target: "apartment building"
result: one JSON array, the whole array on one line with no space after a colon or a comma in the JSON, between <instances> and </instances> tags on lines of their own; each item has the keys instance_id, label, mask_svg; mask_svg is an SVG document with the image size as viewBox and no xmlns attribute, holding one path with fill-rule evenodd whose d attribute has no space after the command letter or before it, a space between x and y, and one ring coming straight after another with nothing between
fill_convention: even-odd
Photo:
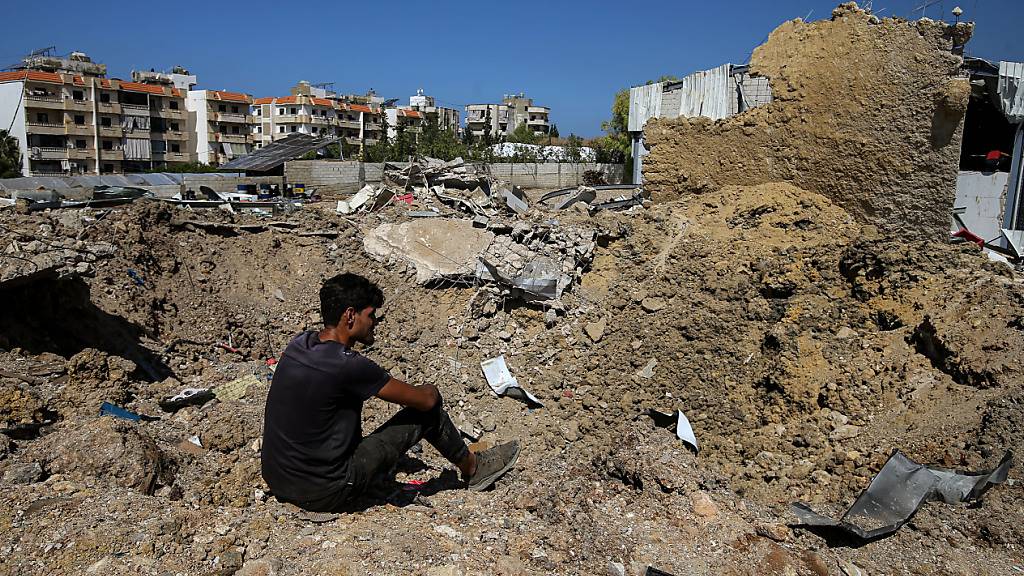
<instances>
[{"instance_id":1,"label":"apartment building","mask_svg":"<svg viewBox=\"0 0 1024 576\"><path fill-rule=\"evenodd\" d=\"M189 129L193 136L194 147L193 151L198 162L214 165L223 164L236 157L245 155L251 152L254 146L253 131L257 123L251 113L252 98L248 94L216 90L196 90L188 92L185 103L188 114Z\"/></svg>"},{"instance_id":2,"label":"apartment building","mask_svg":"<svg viewBox=\"0 0 1024 576\"><path fill-rule=\"evenodd\" d=\"M0 124L11 127L11 133L19 142L23 159L22 173L27 176L120 173L152 169L190 160L183 93L175 87L104 78L107 67L91 62L85 54L75 53L66 59L51 57L27 59L23 62L24 69L0 73Z\"/></svg>"},{"instance_id":3,"label":"apartment building","mask_svg":"<svg viewBox=\"0 0 1024 576\"><path fill-rule=\"evenodd\" d=\"M456 136L461 136L462 132L462 128L460 120L460 113L457 109L440 106L437 106L435 98L424 94L422 89L418 89L416 95L410 97L409 102L409 109L418 111L425 115L425 122L436 122L438 126L441 130L449 130L455 133Z\"/></svg>"},{"instance_id":4,"label":"apartment building","mask_svg":"<svg viewBox=\"0 0 1024 576\"><path fill-rule=\"evenodd\" d=\"M413 135L414 140L418 141L419 136L422 132L426 118L425 113L409 108L402 107L398 108L385 108L385 113L387 120L387 132L388 138L392 140L396 138L400 130L405 133Z\"/></svg>"},{"instance_id":5,"label":"apartment building","mask_svg":"<svg viewBox=\"0 0 1024 576\"><path fill-rule=\"evenodd\" d=\"M321 88L313 87L307 82L301 82L291 90L291 96L258 98L253 101L252 112L255 122L253 129L253 139L257 148L296 133L307 134L318 137L342 137L349 145L358 146L371 145L379 141L382 128L380 106L374 102L372 93L365 96L341 96Z\"/></svg>"},{"instance_id":6,"label":"apartment building","mask_svg":"<svg viewBox=\"0 0 1024 576\"><path fill-rule=\"evenodd\" d=\"M517 95L505 95L501 104L471 104L466 107L466 127L474 136L479 137L487 133L494 137L507 136L517 129L519 125L526 123L532 130L535 135L547 135L550 130L550 107L535 106L532 100L521 93Z\"/></svg>"}]
</instances>

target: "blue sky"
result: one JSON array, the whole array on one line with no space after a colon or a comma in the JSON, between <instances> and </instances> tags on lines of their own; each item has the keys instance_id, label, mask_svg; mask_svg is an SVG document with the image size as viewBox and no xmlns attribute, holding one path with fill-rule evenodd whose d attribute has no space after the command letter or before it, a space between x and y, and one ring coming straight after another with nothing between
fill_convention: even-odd
<instances>
[{"instance_id":1,"label":"blue sky","mask_svg":"<svg viewBox=\"0 0 1024 576\"><path fill-rule=\"evenodd\" d=\"M339 92L362 93L371 87L384 97L406 99L420 87L449 107L498 100L506 93L525 92L538 105L549 106L562 135L598 136L616 90L667 74L679 76L727 62L742 63L779 23L793 18L826 19L838 2L811 0L686 2L608 1L566 2L355 2L191 2L71 2L52 0L45 2L6 2L2 12L10 25L0 37L0 66L7 66L32 49L54 45L62 55L77 49L108 65L110 77L128 78L132 69L166 69L180 64L199 76L199 87L245 91L255 96L285 95L297 81L334 82ZM1024 0L948 0L935 2L924 11L929 18L953 19L949 11L958 3L977 27L967 53L989 59L1024 60L1024 42L1018 28L1024 17ZM932 0L874 0L874 11L881 16L910 17L914 8Z\"/></svg>"}]
</instances>

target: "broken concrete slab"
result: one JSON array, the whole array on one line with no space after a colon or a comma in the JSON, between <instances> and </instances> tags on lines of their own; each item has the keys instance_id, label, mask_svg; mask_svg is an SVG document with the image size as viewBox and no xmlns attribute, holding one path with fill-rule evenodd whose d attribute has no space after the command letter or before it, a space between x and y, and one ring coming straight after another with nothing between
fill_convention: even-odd
<instances>
[{"instance_id":1,"label":"broken concrete slab","mask_svg":"<svg viewBox=\"0 0 1024 576\"><path fill-rule=\"evenodd\" d=\"M494 234L486 230L475 228L470 220L447 219L414 220L399 224L385 223L365 234L363 242L364 250L370 255L382 261L401 260L416 267L416 282L421 284L443 278L459 278L473 275L479 258L494 239Z\"/></svg>"}]
</instances>

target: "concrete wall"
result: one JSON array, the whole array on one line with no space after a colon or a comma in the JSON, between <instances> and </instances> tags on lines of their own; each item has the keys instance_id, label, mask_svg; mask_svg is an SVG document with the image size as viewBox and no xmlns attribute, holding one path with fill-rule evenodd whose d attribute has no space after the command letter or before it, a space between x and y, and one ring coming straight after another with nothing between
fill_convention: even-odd
<instances>
[{"instance_id":1,"label":"concrete wall","mask_svg":"<svg viewBox=\"0 0 1024 576\"><path fill-rule=\"evenodd\" d=\"M969 230L988 241L999 238L1002 226L1003 208L1009 174L1005 172L995 172L989 173L966 171L958 174L954 208L962 208L966 209L960 216Z\"/></svg>"},{"instance_id":2,"label":"concrete wall","mask_svg":"<svg viewBox=\"0 0 1024 576\"><path fill-rule=\"evenodd\" d=\"M10 135L18 139L22 157L22 173L27 176L29 167L24 107L22 96L24 89L24 82L17 82L0 83L0 129L5 130L11 126Z\"/></svg>"},{"instance_id":3,"label":"concrete wall","mask_svg":"<svg viewBox=\"0 0 1024 576\"><path fill-rule=\"evenodd\" d=\"M379 183L383 177L383 164L350 161L312 160L298 160L285 163L285 175L289 184L301 183L317 188L321 194L344 193L358 190L362 185ZM592 170L601 172L609 184L622 182L623 165L586 163L577 164L565 163L548 163L526 164L499 163L489 165L490 174L494 177L524 188L553 189L580 185L585 171Z\"/></svg>"},{"instance_id":4,"label":"concrete wall","mask_svg":"<svg viewBox=\"0 0 1024 576\"><path fill-rule=\"evenodd\" d=\"M716 122L705 119L651 119L643 131L650 154L644 159L643 174L645 186L655 200L668 200L729 185L748 185L784 181L827 196L860 221L877 225L883 231L907 237L945 240L956 187L963 118L970 89L967 79L957 78L961 59L950 50L970 38L972 24L954 26L928 20L911 22L895 19L878 19L846 3L835 10L832 19L806 23L798 19L782 24L752 53L751 72L770 78L774 102Z\"/></svg>"}]
</instances>

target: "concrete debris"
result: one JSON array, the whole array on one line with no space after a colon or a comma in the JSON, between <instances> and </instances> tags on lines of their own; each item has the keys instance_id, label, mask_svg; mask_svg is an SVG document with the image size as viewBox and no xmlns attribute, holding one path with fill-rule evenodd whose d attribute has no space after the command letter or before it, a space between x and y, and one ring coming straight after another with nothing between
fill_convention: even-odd
<instances>
[{"instance_id":1,"label":"concrete debris","mask_svg":"<svg viewBox=\"0 0 1024 576\"><path fill-rule=\"evenodd\" d=\"M474 275L478 258L482 256L495 238L492 232L474 227L469 219L442 219L416 220L399 224L385 223L364 235L363 248L370 255L384 262L400 261L415 267L416 282L421 284L442 279L462 280Z\"/></svg>"}]
</instances>

